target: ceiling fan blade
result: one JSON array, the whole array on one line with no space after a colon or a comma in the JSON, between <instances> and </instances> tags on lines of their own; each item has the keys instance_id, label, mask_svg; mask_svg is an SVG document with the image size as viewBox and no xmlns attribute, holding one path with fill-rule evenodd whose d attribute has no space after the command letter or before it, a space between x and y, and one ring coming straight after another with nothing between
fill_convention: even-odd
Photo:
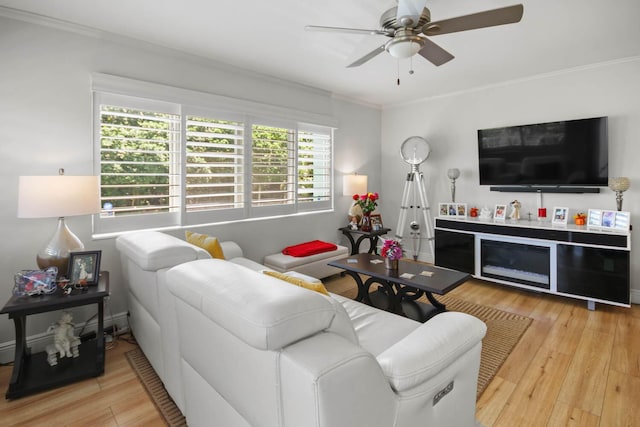
<instances>
[{"instance_id":1,"label":"ceiling fan blade","mask_svg":"<svg viewBox=\"0 0 640 427\"><path fill-rule=\"evenodd\" d=\"M372 59L376 56L385 51L385 45L382 45L377 48L362 57L354 62L347 66L347 68L351 68L359 66Z\"/></svg>"},{"instance_id":2,"label":"ceiling fan blade","mask_svg":"<svg viewBox=\"0 0 640 427\"><path fill-rule=\"evenodd\" d=\"M418 53L426 59L435 65L439 66L455 58L454 56L444 49L435 43L428 39L424 38L424 45Z\"/></svg>"},{"instance_id":3,"label":"ceiling fan blade","mask_svg":"<svg viewBox=\"0 0 640 427\"><path fill-rule=\"evenodd\" d=\"M399 0L398 3L396 17L396 22L403 26L414 27L418 23L423 10L426 4L426 0Z\"/></svg>"},{"instance_id":4,"label":"ceiling fan blade","mask_svg":"<svg viewBox=\"0 0 640 427\"><path fill-rule=\"evenodd\" d=\"M304 28L309 31L320 31L333 32L352 33L357 34L380 35L391 36L394 34L387 31L368 29L347 28L341 27L319 26L312 25L308 25Z\"/></svg>"},{"instance_id":5,"label":"ceiling fan blade","mask_svg":"<svg viewBox=\"0 0 640 427\"><path fill-rule=\"evenodd\" d=\"M425 35L431 36L489 27L519 22L523 14L523 5L519 4L502 8L471 14L428 23L423 26L422 31Z\"/></svg>"}]
</instances>

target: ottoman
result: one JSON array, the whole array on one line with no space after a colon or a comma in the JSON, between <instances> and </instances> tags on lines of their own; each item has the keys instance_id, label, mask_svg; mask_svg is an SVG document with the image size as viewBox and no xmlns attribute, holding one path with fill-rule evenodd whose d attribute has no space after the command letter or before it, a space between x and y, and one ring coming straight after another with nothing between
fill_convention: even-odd
<instances>
[{"instance_id":1,"label":"ottoman","mask_svg":"<svg viewBox=\"0 0 640 427\"><path fill-rule=\"evenodd\" d=\"M263 265L279 272L295 271L319 279L340 273L344 270L327 265L328 262L349 256L349 251L347 247L338 245L336 250L335 250L303 257L296 257L279 253L264 256Z\"/></svg>"}]
</instances>

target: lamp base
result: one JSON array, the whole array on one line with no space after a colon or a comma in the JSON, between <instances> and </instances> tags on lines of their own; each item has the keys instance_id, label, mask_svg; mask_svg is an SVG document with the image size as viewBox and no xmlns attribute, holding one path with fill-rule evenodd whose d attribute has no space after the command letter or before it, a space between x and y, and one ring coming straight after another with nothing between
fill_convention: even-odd
<instances>
[{"instance_id":1,"label":"lamp base","mask_svg":"<svg viewBox=\"0 0 640 427\"><path fill-rule=\"evenodd\" d=\"M69 256L71 252L84 250L84 245L76 235L72 233L66 225L63 216L58 221L58 226L52 237L46 247L37 254L37 264L40 269L45 269L51 266L58 267L58 277L67 276L68 270Z\"/></svg>"}]
</instances>

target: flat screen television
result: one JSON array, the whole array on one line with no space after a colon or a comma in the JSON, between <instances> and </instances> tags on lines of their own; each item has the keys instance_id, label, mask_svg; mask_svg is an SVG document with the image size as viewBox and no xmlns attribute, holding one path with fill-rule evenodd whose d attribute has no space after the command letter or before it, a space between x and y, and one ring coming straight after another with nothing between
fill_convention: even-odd
<instances>
[{"instance_id":1,"label":"flat screen television","mask_svg":"<svg viewBox=\"0 0 640 427\"><path fill-rule=\"evenodd\" d=\"M595 187L608 186L608 144L607 117L591 118L478 130L479 175L480 185L544 187L546 186Z\"/></svg>"}]
</instances>

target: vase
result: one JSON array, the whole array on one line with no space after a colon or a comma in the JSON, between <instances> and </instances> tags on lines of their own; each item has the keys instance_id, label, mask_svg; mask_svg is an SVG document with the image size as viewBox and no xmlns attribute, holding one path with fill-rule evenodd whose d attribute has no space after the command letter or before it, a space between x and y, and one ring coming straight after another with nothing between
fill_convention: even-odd
<instances>
[{"instance_id":1,"label":"vase","mask_svg":"<svg viewBox=\"0 0 640 427\"><path fill-rule=\"evenodd\" d=\"M371 218L371 213L369 212L364 212L363 215L361 223L361 231L365 232L369 232L372 231Z\"/></svg>"},{"instance_id":2,"label":"vase","mask_svg":"<svg viewBox=\"0 0 640 427\"><path fill-rule=\"evenodd\" d=\"M398 268L399 263L397 259L384 258L384 260L385 268L389 270L397 270Z\"/></svg>"}]
</instances>

